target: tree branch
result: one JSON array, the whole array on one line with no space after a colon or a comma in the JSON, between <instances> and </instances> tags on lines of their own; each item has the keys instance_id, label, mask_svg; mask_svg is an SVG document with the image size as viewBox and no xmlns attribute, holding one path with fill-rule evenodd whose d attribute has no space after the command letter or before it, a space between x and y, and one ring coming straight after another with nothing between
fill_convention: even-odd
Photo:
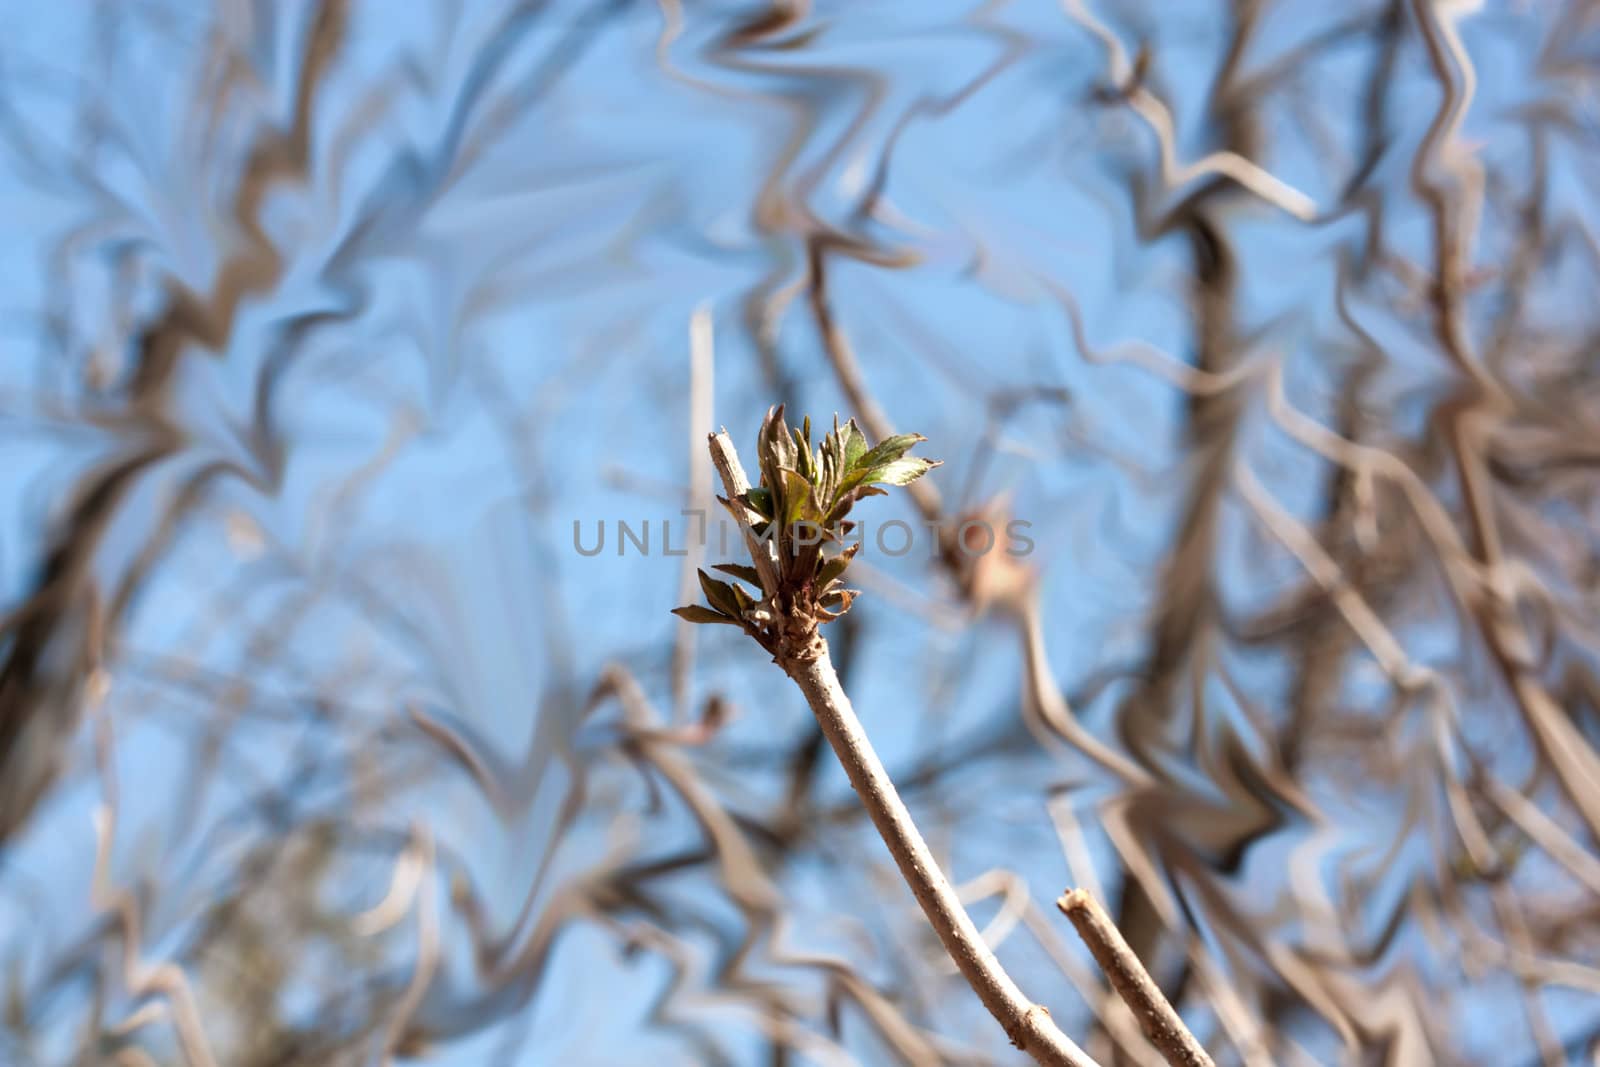
<instances>
[{"instance_id":1,"label":"tree branch","mask_svg":"<svg viewBox=\"0 0 1600 1067\"><path fill-rule=\"evenodd\" d=\"M1047 1009L1027 999L983 940L920 833L871 744L839 682L826 645L812 623L808 640L779 649L778 661L801 689L821 728L916 899L949 956L990 1013L1001 1023L1012 1043L1045 1067L1099 1067L1095 1062L1054 1024ZM725 432L709 437L710 452L730 499L736 499L748 486L734 447ZM771 564L766 545L758 544L742 522L755 564L765 580Z\"/></svg>"},{"instance_id":2,"label":"tree branch","mask_svg":"<svg viewBox=\"0 0 1600 1067\"><path fill-rule=\"evenodd\" d=\"M1067 891L1057 902L1057 906L1070 920L1118 994L1134 1013L1144 1033L1172 1067L1214 1067L1213 1061L1190 1032L1099 903L1085 890L1077 888Z\"/></svg>"},{"instance_id":3,"label":"tree branch","mask_svg":"<svg viewBox=\"0 0 1600 1067\"><path fill-rule=\"evenodd\" d=\"M1055 1067L1090 1067L1096 1062L1058 1029L1045 1008L1026 998L982 938L921 835L870 742L838 680L825 643L819 638L820 649L814 659L785 662L785 668L804 694L824 734L923 911L952 960L988 1010L1001 1024L1014 1045L1029 1053L1038 1063Z\"/></svg>"}]
</instances>

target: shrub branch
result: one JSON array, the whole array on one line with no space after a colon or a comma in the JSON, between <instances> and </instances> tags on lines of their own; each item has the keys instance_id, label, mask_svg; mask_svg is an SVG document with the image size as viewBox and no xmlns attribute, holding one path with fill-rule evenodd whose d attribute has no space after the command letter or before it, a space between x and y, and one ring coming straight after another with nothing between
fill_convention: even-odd
<instances>
[{"instance_id":1,"label":"shrub branch","mask_svg":"<svg viewBox=\"0 0 1600 1067\"><path fill-rule=\"evenodd\" d=\"M819 627L845 613L857 593L843 586L843 577L859 544L845 545L853 526L845 517L859 499L884 493L879 485L907 485L939 464L906 454L924 438L913 433L893 436L870 448L854 421L838 424L813 449L810 419L795 429L785 423L781 406L768 412L758 437L759 483L753 487L725 430L708 436L710 454L728 496L721 501L738 522L753 565L723 564L715 568L755 588L757 593L699 572L708 604L683 606L674 611L691 622L737 625L762 646L796 683L912 893L957 969L1016 1046L1047 1067L1099 1067L1055 1025L1047 1009L1025 997L984 941L917 828L842 689ZM1183 1025L1105 915L1082 890L1072 890L1060 903L1148 1035L1171 1063L1185 1067L1211 1067L1211 1061Z\"/></svg>"}]
</instances>

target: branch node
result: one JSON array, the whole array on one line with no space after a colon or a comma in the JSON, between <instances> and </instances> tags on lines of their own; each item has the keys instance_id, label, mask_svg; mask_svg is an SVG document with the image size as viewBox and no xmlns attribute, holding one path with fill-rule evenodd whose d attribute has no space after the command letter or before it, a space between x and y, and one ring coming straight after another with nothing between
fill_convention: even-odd
<instances>
[{"instance_id":1,"label":"branch node","mask_svg":"<svg viewBox=\"0 0 1600 1067\"><path fill-rule=\"evenodd\" d=\"M1039 1004L1033 1004L1011 1025L1007 1027L1007 1035L1012 1045L1020 1050L1026 1050L1031 1046L1030 1033L1037 1025L1047 1025L1050 1014L1048 1008ZM1042 1021L1038 1016L1043 1016Z\"/></svg>"}]
</instances>

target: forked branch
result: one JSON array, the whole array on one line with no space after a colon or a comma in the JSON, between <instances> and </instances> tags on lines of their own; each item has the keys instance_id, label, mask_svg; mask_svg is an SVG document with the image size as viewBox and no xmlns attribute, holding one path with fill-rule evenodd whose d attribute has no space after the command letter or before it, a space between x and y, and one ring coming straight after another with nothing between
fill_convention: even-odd
<instances>
[{"instance_id":1,"label":"forked branch","mask_svg":"<svg viewBox=\"0 0 1600 1067\"><path fill-rule=\"evenodd\" d=\"M753 489L726 432L709 435L710 454L728 495L724 502L739 524L754 567L728 565L718 568L758 588L760 599L740 587L701 574L709 606L695 605L677 609L685 619L740 625L768 651L798 685L870 817L950 958L1015 1045L1049 1067L1095 1067L1095 1061L1057 1028L1046 1009L1025 997L984 941L914 823L845 695L818 627L847 610L854 593L840 584L854 548L825 553L821 548L839 549L851 526L843 518L857 498L880 493L877 484L905 484L936 464L904 456L921 436L901 435L870 449L853 421L828 433L813 454L808 419L802 431L788 428L779 409L769 413L760 436L762 482Z\"/></svg>"},{"instance_id":2,"label":"forked branch","mask_svg":"<svg viewBox=\"0 0 1600 1067\"><path fill-rule=\"evenodd\" d=\"M800 688L825 736L918 903L960 973L1017 1047L1049 1067L1091 1067L1096 1062L1056 1026L1046 1008L1026 998L985 942L917 828L842 689L819 627L847 612L856 592L843 587L843 577L859 544L845 545L853 525L844 518L858 499L884 492L877 485L907 485L938 464L906 455L922 436L896 435L871 448L853 421L833 428L813 449L810 419L791 430L780 407L769 411L758 438L761 481L752 487L726 431L709 435L710 454L728 496L722 501L738 523L753 566L724 564L715 568L752 586L757 592L699 573L708 603L674 609L689 621L737 625L766 649ZM1061 903L1118 992L1139 1018L1146 1033L1173 1065L1210 1067L1212 1063L1155 986L1101 909L1081 890L1073 890Z\"/></svg>"}]
</instances>

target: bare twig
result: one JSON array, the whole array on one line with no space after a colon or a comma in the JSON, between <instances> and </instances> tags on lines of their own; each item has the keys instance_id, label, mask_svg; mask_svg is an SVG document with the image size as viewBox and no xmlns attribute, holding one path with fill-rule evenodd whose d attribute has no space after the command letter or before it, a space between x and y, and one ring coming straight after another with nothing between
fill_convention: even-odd
<instances>
[{"instance_id":1,"label":"bare twig","mask_svg":"<svg viewBox=\"0 0 1600 1067\"><path fill-rule=\"evenodd\" d=\"M1189 1031L1098 902L1084 889L1070 889L1057 902L1058 908L1068 917L1119 995L1133 1012L1146 1035L1173 1067L1213 1067L1213 1061Z\"/></svg>"},{"instance_id":2,"label":"bare twig","mask_svg":"<svg viewBox=\"0 0 1600 1067\"><path fill-rule=\"evenodd\" d=\"M1027 999L983 940L920 833L871 744L837 678L824 641L819 640L815 659L792 661L784 665L805 696L823 732L936 934L967 982L1006 1031L1013 1044L1026 1051L1040 1064L1085 1067L1095 1062L1058 1028L1045 1008Z\"/></svg>"},{"instance_id":3,"label":"bare twig","mask_svg":"<svg viewBox=\"0 0 1600 1067\"><path fill-rule=\"evenodd\" d=\"M709 444L712 460L724 485L728 500L734 504L735 515L756 569L760 577L763 590L768 597L772 597L778 589L778 578L773 559L771 543L759 540L739 503L751 486L725 429L709 436Z\"/></svg>"}]
</instances>

